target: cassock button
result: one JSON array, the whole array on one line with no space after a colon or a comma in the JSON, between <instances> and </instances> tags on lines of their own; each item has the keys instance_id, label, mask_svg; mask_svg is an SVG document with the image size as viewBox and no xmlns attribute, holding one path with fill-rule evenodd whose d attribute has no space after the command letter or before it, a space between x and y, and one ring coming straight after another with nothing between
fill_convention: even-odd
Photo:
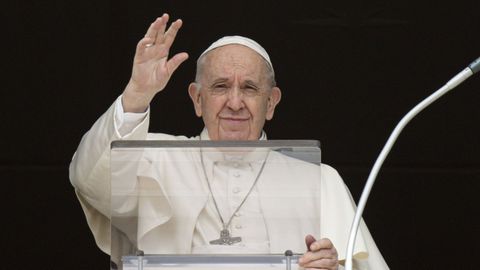
<instances>
[{"instance_id":1,"label":"cassock button","mask_svg":"<svg viewBox=\"0 0 480 270\"><path fill-rule=\"evenodd\" d=\"M238 224L234 226L236 227L234 228L238 229L242 229L242 225Z\"/></svg>"},{"instance_id":2,"label":"cassock button","mask_svg":"<svg viewBox=\"0 0 480 270\"><path fill-rule=\"evenodd\" d=\"M240 192L240 188L238 187L234 187L236 188L233 188L232 192L235 193L235 194Z\"/></svg>"},{"instance_id":3,"label":"cassock button","mask_svg":"<svg viewBox=\"0 0 480 270\"><path fill-rule=\"evenodd\" d=\"M239 172L235 172L234 171L233 176L238 178L239 176L240 178L240 173Z\"/></svg>"},{"instance_id":4,"label":"cassock button","mask_svg":"<svg viewBox=\"0 0 480 270\"><path fill-rule=\"evenodd\" d=\"M240 217L242 215L241 212L237 212L233 215L236 217Z\"/></svg>"}]
</instances>

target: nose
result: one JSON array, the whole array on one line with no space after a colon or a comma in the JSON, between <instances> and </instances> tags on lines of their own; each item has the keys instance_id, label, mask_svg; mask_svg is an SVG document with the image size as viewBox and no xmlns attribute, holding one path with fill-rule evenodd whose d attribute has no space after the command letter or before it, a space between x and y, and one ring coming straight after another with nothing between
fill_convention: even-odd
<instances>
[{"instance_id":1,"label":"nose","mask_svg":"<svg viewBox=\"0 0 480 270\"><path fill-rule=\"evenodd\" d=\"M244 103L243 94L242 92L238 86L235 86L229 90L228 99L227 104L228 108L234 111L238 111L244 108L245 104Z\"/></svg>"}]
</instances>

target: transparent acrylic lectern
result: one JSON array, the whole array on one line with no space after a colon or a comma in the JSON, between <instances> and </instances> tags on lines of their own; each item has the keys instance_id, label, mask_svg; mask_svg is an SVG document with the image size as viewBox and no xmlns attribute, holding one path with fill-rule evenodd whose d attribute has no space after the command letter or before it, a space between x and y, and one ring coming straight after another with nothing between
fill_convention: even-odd
<instances>
[{"instance_id":1,"label":"transparent acrylic lectern","mask_svg":"<svg viewBox=\"0 0 480 270\"><path fill-rule=\"evenodd\" d=\"M316 141L277 140L261 141L209 141L188 140L184 141L114 141L111 145L111 269L178 269L183 268L200 269L298 269L298 257L306 251L305 234L319 235L321 158L320 143Z\"/></svg>"}]
</instances>

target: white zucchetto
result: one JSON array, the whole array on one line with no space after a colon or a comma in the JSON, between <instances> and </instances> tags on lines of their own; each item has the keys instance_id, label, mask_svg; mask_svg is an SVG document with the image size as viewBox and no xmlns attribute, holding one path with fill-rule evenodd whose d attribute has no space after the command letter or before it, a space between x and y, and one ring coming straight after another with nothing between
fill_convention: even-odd
<instances>
[{"instance_id":1,"label":"white zucchetto","mask_svg":"<svg viewBox=\"0 0 480 270\"><path fill-rule=\"evenodd\" d=\"M226 36L219 39L210 45L199 57L197 61L198 66L198 60L204 55L210 51L220 47L232 44L237 44L245 46L253 50L265 59L273 73L273 66L269 56L265 49L262 46L252 39L241 36Z\"/></svg>"}]
</instances>

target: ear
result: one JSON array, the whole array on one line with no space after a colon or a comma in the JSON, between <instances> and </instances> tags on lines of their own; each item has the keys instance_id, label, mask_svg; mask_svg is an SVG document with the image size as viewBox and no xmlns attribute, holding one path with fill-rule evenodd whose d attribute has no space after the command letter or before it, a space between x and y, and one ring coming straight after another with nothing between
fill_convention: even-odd
<instances>
[{"instance_id":1,"label":"ear","mask_svg":"<svg viewBox=\"0 0 480 270\"><path fill-rule=\"evenodd\" d=\"M280 101L281 99L281 92L280 88L276 87L273 87L270 92L270 95L267 101L267 105L266 120L271 120L273 117L275 108Z\"/></svg>"},{"instance_id":2,"label":"ear","mask_svg":"<svg viewBox=\"0 0 480 270\"><path fill-rule=\"evenodd\" d=\"M198 118L202 116L202 109L201 102L202 102L200 94L200 89L198 84L194 82L192 83L190 83L188 90L189 94L194 106L195 112Z\"/></svg>"}]
</instances>

